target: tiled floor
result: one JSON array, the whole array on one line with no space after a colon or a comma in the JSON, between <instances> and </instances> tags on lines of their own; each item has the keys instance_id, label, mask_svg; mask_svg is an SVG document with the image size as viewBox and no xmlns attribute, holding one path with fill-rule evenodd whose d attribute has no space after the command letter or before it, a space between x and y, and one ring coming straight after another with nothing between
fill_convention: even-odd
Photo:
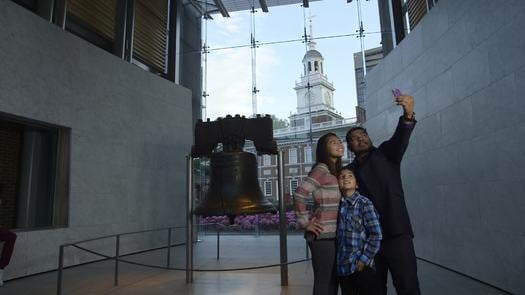
<instances>
[{"instance_id":1,"label":"tiled floor","mask_svg":"<svg viewBox=\"0 0 525 295\"><path fill-rule=\"evenodd\" d=\"M310 261L288 265L288 286L282 287L279 267L240 271L206 272L194 272L194 280L192 284L185 284L185 271L179 271L148 268L136 265L121 263L119 267L119 286L113 286L114 264L111 260L67 269L64 273L63 294L203 294L226 294L230 295L253 294L311 294L313 276ZM205 236L195 245L194 269L238 268L279 263L279 236L238 236L226 235L221 237L221 258L216 260L216 236ZM492 288L457 274L424 262L418 262L422 294L506 294ZM32 294L56 294L57 272L50 272L44 274L8 281L0 290L1 295L8 294L19 295ZM305 260L305 245L302 236L288 236L288 261ZM160 250L125 258L134 261L160 265L166 265L166 250ZM173 252L172 267L184 268L185 247L176 247ZM396 294L391 287L388 294Z\"/></svg>"}]
</instances>

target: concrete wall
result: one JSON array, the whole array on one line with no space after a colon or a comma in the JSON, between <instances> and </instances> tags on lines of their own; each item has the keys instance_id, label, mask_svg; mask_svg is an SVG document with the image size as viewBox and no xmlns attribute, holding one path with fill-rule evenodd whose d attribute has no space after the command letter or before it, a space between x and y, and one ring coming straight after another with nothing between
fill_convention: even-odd
<instances>
[{"instance_id":1,"label":"concrete wall","mask_svg":"<svg viewBox=\"0 0 525 295\"><path fill-rule=\"evenodd\" d=\"M202 79L201 54L202 47L201 36L201 28L202 20L200 14L196 11L192 5L184 4L180 1L177 1L181 19L181 43L179 56L181 64L180 81L180 85L186 87L192 91L193 121L193 127L197 120L202 118Z\"/></svg>"},{"instance_id":2,"label":"concrete wall","mask_svg":"<svg viewBox=\"0 0 525 295\"><path fill-rule=\"evenodd\" d=\"M69 226L65 228L18 232L18 238L13 259L5 274L7 279L57 268L58 246L61 244L104 235L137 230L184 225L185 207L185 155L189 152L192 139L192 112L191 91L131 65L59 28L8 0L0 0L0 98L0 112L59 125L71 128L71 162L69 216ZM161 235L141 235L125 238L121 241L123 252L161 245L166 239L166 232ZM68 248L66 265L95 258ZM114 239L90 245L108 254L114 253ZM175 242L184 240L184 230L174 232Z\"/></svg>"},{"instance_id":3,"label":"concrete wall","mask_svg":"<svg viewBox=\"0 0 525 295\"><path fill-rule=\"evenodd\" d=\"M403 163L402 171L408 206L415 232L416 251L418 256L451 268L514 293L522 293L525 289L525 139L525 101L523 97L523 88L525 84L525 2L518 0L493 1L455 0L440 0L418 26L368 75L367 104L367 128L377 144L391 135L401 111L393 102L391 88L396 87L414 96L418 123Z\"/></svg>"}]
</instances>

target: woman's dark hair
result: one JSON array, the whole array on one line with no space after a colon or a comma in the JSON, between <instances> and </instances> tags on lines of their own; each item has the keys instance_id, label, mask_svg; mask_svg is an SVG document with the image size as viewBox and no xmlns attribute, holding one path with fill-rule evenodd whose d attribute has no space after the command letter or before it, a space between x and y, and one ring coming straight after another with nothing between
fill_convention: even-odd
<instances>
[{"instance_id":1,"label":"woman's dark hair","mask_svg":"<svg viewBox=\"0 0 525 295\"><path fill-rule=\"evenodd\" d=\"M330 132L324 135L318 140L316 150L316 163L323 163L327 165L331 173L335 176L337 176L337 172L342 166L342 161L339 157L334 164L331 160L328 152L327 145L329 138L333 136L338 138L336 134Z\"/></svg>"}]
</instances>

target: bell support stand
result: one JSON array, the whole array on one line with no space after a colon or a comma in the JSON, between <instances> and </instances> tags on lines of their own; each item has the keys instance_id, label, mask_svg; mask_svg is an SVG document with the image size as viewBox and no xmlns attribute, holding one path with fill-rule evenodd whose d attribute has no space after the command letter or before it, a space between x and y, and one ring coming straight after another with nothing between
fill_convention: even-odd
<instances>
[{"instance_id":1,"label":"bell support stand","mask_svg":"<svg viewBox=\"0 0 525 295\"><path fill-rule=\"evenodd\" d=\"M192 199L193 191L193 158L191 155L187 155L186 159L187 161L187 200L186 231L186 283L188 284L193 282L193 225L193 197Z\"/></svg>"},{"instance_id":2,"label":"bell support stand","mask_svg":"<svg viewBox=\"0 0 525 295\"><path fill-rule=\"evenodd\" d=\"M279 200L279 230L280 252L280 260L281 286L288 286L287 243L286 217L284 191L283 152L281 149L278 153L278 178ZM187 199L186 234L186 283L189 284L193 282L193 243L191 242L193 239L193 202L192 198L193 192L192 176L193 164L193 159L190 154L187 157L187 190L188 194Z\"/></svg>"},{"instance_id":3,"label":"bell support stand","mask_svg":"<svg viewBox=\"0 0 525 295\"><path fill-rule=\"evenodd\" d=\"M288 286L288 281L286 227L286 218L284 192L283 152L278 150L273 135L272 118L268 115L263 117L259 115L249 119L237 115L233 117L229 115L212 122L198 120L195 129L194 143L191 154L187 156L187 197L186 270L186 283L192 283L193 279L193 215L211 216L228 215L232 220L234 216L242 214L255 214L276 211L271 203L262 195L257 176L257 161L254 154L243 151L245 139L252 140L258 154L276 154L278 162L279 224L280 248L281 286ZM211 167L210 185L206 197L197 207L193 209L193 158L210 157ZM217 144L222 142L222 151L217 151Z\"/></svg>"},{"instance_id":4,"label":"bell support stand","mask_svg":"<svg viewBox=\"0 0 525 295\"><path fill-rule=\"evenodd\" d=\"M287 232L286 221L287 221L285 208L284 185L284 178L283 151L279 149L278 154L278 173L279 213L279 224L280 246L280 252L281 286L288 286L288 270L287 245Z\"/></svg>"}]
</instances>

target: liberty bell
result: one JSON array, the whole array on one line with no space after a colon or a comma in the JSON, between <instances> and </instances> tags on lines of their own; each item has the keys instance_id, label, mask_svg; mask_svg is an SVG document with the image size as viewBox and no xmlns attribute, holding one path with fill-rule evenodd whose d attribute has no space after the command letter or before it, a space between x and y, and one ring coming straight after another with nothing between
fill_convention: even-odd
<instances>
[{"instance_id":1,"label":"liberty bell","mask_svg":"<svg viewBox=\"0 0 525 295\"><path fill-rule=\"evenodd\" d=\"M245 139L252 140L259 154L277 154L277 145L273 138L272 119L268 116L262 117L258 114L256 118L247 119L238 115L234 117L228 115L226 118L220 118L212 122L206 122L198 121L195 130L195 143L192 148L192 157L209 156L211 164L210 186L203 202L194 210L193 214L207 216L253 214L271 212L277 212L272 204L264 198L258 182L257 171L257 162L254 154L243 151ZM222 152L213 152L219 142L222 143Z\"/></svg>"}]
</instances>

